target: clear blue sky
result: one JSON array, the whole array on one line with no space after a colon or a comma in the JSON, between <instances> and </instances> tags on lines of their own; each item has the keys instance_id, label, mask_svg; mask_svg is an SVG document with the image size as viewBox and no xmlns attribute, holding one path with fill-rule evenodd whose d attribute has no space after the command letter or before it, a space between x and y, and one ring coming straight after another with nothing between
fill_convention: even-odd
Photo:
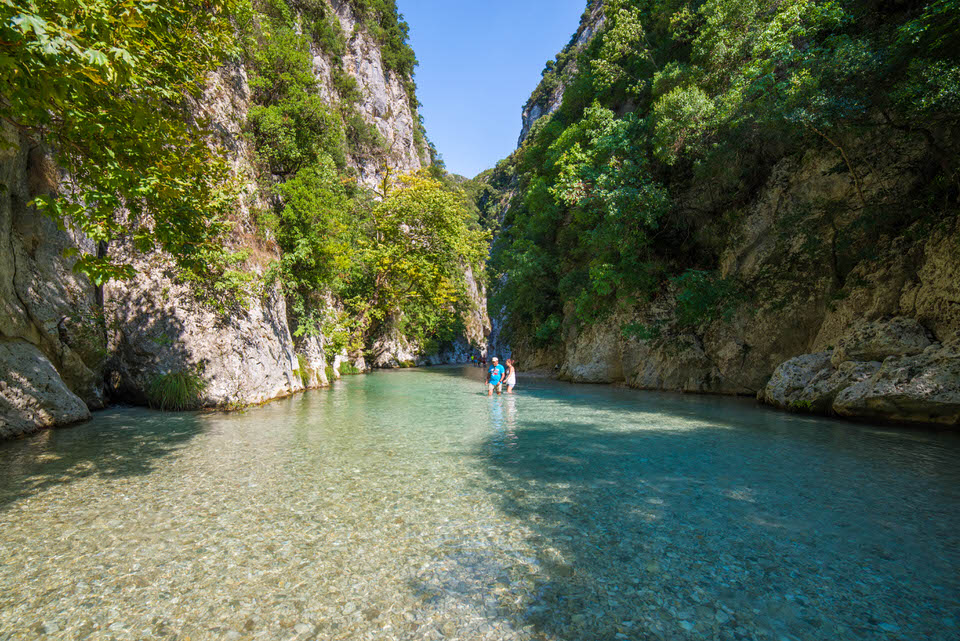
<instances>
[{"instance_id":1,"label":"clear blue sky","mask_svg":"<svg viewBox=\"0 0 960 641\"><path fill-rule=\"evenodd\" d=\"M437 147L451 172L472 177L509 155L515 148L520 133L522 107L538 83L546 61L553 58L568 42L579 26L579 19L587 4L585 0L398 0L398 7L410 26L410 40L420 63L415 76L428 135Z\"/></svg>"}]
</instances>

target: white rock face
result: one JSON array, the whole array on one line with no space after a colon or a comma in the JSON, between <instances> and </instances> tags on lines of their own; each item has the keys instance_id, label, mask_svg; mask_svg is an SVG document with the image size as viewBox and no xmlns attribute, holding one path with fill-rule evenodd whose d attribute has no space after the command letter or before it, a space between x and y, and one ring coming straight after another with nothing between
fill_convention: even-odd
<instances>
[{"instance_id":1,"label":"white rock face","mask_svg":"<svg viewBox=\"0 0 960 641\"><path fill-rule=\"evenodd\" d=\"M522 115L522 126L518 146L522 146L536 122L545 116L550 115L557 111L562 104L565 91L571 78L575 76L577 70L575 63L571 61L559 79L557 86L542 100L538 102L529 102L524 108ZM569 45L564 51L577 50L582 49L602 29L606 22L606 17L604 13L604 4L602 0L594 0L587 9L581 21L580 27Z\"/></svg>"},{"instance_id":2,"label":"white rock face","mask_svg":"<svg viewBox=\"0 0 960 641\"><path fill-rule=\"evenodd\" d=\"M28 424L33 416L35 430L61 423L72 423L89 415L87 411L80 412L76 405L78 398L94 409L104 405L102 370L105 354L105 336L94 289L86 279L73 273L72 267L75 260L63 257L63 250L80 246L91 252L94 248L85 244L71 231L59 230L51 220L35 214L26 204L38 195L52 193L60 179L58 170L44 150L23 143L6 125L0 125L0 133L10 146L0 146L0 220L0 346L0 376L7 386L0 408L0 422L6 422L6 435L32 431Z\"/></svg>"},{"instance_id":3,"label":"white rock face","mask_svg":"<svg viewBox=\"0 0 960 641\"><path fill-rule=\"evenodd\" d=\"M362 26L357 29L357 21L348 2L333 0L332 4L347 38L347 50L343 57L345 70L356 79L363 97L356 107L365 120L375 126L387 143L387 155L381 158L351 158L350 162L358 171L361 184L371 188L378 188L388 170L395 176L419 170L426 165L425 150L417 145L415 132L419 125L418 115L413 111L404 84L398 76L385 70L379 45ZM330 101L340 101L333 84L331 62L322 51L314 50L314 68L327 97Z\"/></svg>"},{"instance_id":4,"label":"white rock face","mask_svg":"<svg viewBox=\"0 0 960 641\"><path fill-rule=\"evenodd\" d=\"M246 311L221 316L197 302L187 287L174 281L169 267L156 258L151 263L137 262L139 274L133 281L109 283L105 295L105 313L111 320L109 337L111 384L116 397L145 402L150 384L156 376L175 372L196 372L207 382L202 405L214 406L258 404L302 390L304 386L296 372L299 368L287 323L285 301L274 287L263 300L253 299Z\"/></svg>"}]
</instances>

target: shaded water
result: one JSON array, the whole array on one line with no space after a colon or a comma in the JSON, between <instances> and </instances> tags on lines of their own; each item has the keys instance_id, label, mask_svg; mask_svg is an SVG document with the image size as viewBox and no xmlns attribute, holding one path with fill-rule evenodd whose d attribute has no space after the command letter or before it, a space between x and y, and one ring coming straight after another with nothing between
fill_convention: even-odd
<instances>
[{"instance_id":1,"label":"shaded water","mask_svg":"<svg viewBox=\"0 0 960 641\"><path fill-rule=\"evenodd\" d=\"M477 369L437 369L375 374L249 412L229 415L167 415L129 408L100 413L91 424L0 446L0 639L544 639L568 641L609 639L954 640L960 637L960 445L956 435L863 426L775 413L738 400L652 394L524 379L516 397L486 398Z\"/></svg>"}]
</instances>

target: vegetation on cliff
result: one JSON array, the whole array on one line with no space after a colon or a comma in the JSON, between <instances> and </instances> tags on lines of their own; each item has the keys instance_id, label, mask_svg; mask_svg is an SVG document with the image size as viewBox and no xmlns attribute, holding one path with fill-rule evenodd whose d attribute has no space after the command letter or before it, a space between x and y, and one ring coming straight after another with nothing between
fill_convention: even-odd
<instances>
[{"instance_id":1,"label":"vegetation on cliff","mask_svg":"<svg viewBox=\"0 0 960 641\"><path fill-rule=\"evenodd\" d=\"M221 150L211 147L207 121L187 116L189 102L201 97L207 73L238 52L231 20L245 12L242 0L163 2L124 0L120 2L32 0L25 2L0 1L0 119L34 145L50 145L70 178L57 198L45 193L36 199L35 206L61 224L74 223L100 250L81 256L75 267L98 285L110 279L132 276L132 267L107 253L108 242L127 237L141 252L158 248L172 255L187 273L204 280L222 279L231 262L220 241L236 194ZM19 145L15 138L0 144Z\"/></svg>"},{"instance_id":2,"label":"vegetation on cliff","mask_svg":"<svg viewBox=\"0 0 960 641\"><path fill-rule=\"evenodd\" d=\"M469 263L478 269L487 243L482 233L471 229L468 201L457 185L426 173L394 179L383 137L355 110L360 97L355 80L341 68L332 69L337 101L324 99L312 64L311 45L318 32L326 35L319 42L334 53L334 64L341 64L343 33L326 2L302 3L289 0L257 0L247 39L247 54L253 100L248 126L261 167L261 184L274 195L274 210L261 213L262 225L279 246L281 256L272 273L278 279L291 305L295 336L322 335L333 341L334 350L359 347L385 327L399 324L404 336L423 342L451 337L468 305L462 266ZM394 2L355 2L350 5L382 46L385 66L401 76L412 93L413 54L406 42L406 26L399 20ZM376 192L360 185L346 159L373 158L384 167L385 178ZM304 22L316 25L303 30Z\"/></svg>"},{"instance_id":3,"label":"vegetation on cliff","mask_svg":"<svg viewBox=\"0 0 960 641\"><path fill-rule=\"evenodd\" d=\"M32 0L28 2L0 1L0 119L18 134L2 143L51 149L68 176L31 203L63 226L75 225L97 250L77 254L76 268L97 284L135 276L130 254L112 250L119 243L142 254L159 250L176 261L181 279L195 285L203 300L225 314L237 313L255 292L252 275L241 267L245 256L231 230L251 223L238 215L243 176L231 167L237 150L218 146L226 139L202 115L211 73L227 65L246 69L251 102L243 131L253 152L260 196L246 202L266 204L253 214L261 235L259 245L279 255L269 273L291 302L293 330L299 336L325 333L336 349L361 345L387 324L418 340L449 338L467 304L463 265L479 267L486 240L461 189L438 168L416 176L393 176L391 150L380 131L357 108L366 97L343 61L354 38L372 39L388 76L404 86L414 120L414 136L422 154L433 153L418 121L414 74L416 59L394 0L349 0L357 25L347 34L328 0L224 0L189 2L161 0ZM388 176L376 191L360 185L356 168L364 162ZM330 63L330 83L313 62L318 52Z\"/></svg>"},{"instance_id":4,"label":"vegetation on cliff","mask_svg":"<svg viewBox=\"0 0 960 641\"><path fill-rule=\"evenodd\" d=\"M544 346L558 342L565 318L585 325L673 290L677 319L691 327L722 316L730 305L746 297L748 285L720 276L719 255L746 206L778 160L805 149L821 147L838 152L843 161L834 171L848 175L859 197L855 203L823 203L834 230L810 250L828 255L836 289L841 289L853 265L868 258L876 239L956 218L959 182L956 154L949 151L951 133L960 123L960 7L955 0L901 3L863 1L611 0L603 3L606 25L582 50L568 50L549 66L535 100L546 100L561 80L566 87L559 109L535 123L524 145L487 180L498 189L514 192L494 250L494 307L505 308L514 339ZM927 178L906 203L864 197L861 158L850 158L855 140L884 131L909 134L927 148ZM646 336L657 328L628 326L626 330Z\"/></svg>"}]
</instances>

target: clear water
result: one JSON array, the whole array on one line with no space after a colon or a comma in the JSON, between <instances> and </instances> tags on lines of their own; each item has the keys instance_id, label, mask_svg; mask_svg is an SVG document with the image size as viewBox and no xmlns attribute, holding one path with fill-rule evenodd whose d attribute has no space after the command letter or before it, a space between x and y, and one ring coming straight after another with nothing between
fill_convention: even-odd
<instances>
[{"instance_id":1,"label":"clear water","mask_svg":"<svg viewBox=\"0 0 960 641\"><path fill-rule=\"evenodd\" d=\"M0 446L0 639L583 639L957 640L960 636L960 446L957 435L864 426L775 413L738 400L651 394L523 378L516 396L486 398L479 369L435 369L376 374L241 414L166 415L132 408L100 413L91 424Z\"/></svg>"}]
</instances>

